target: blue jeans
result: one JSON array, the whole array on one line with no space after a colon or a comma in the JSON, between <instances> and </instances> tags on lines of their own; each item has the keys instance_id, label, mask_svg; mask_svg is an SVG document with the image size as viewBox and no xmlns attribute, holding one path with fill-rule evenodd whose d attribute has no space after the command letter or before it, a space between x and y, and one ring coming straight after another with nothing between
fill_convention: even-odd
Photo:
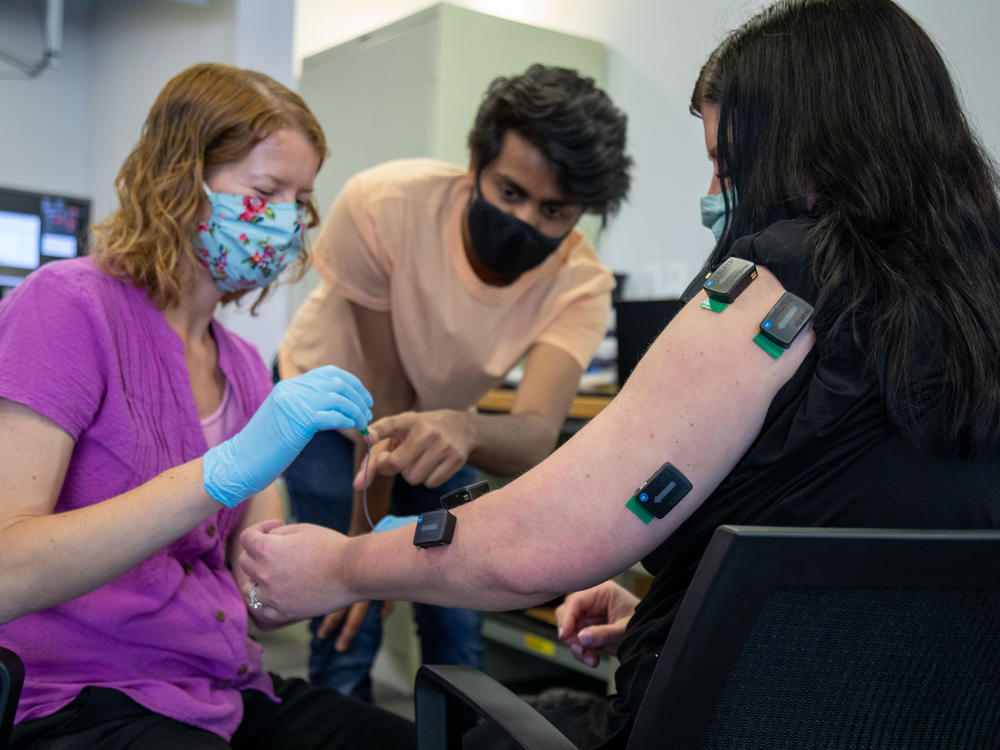
<instances>
[{"instance_id":1,"label":"blue jeans","mask_svg":"<svg viewBox=\"0 0 1000 750\"><path fill-rule=\"evenodd\" d=\"M335 431L324 431L317 434L284 473L294 516L297 521L317 524L343 532L348 530L351 515L354 447L352 442ZM309 675L311 682L371 702L370 670L382 639L381 602L371 602L361 628L347 652L339 653L334 650L337 632L324 640L315 636L323 618L314 618L309 625L313 636L310 646ZM483 648L481 634L483 613L414 603L414 612L424 662L434 664L457 664L481 667ZM477 473L466 465L440 487L413 486L397 477L392 494L390 512L399 515L409 515L440 507L439 498L448 491L476 482Z\"/></svg>"}]
</instances>

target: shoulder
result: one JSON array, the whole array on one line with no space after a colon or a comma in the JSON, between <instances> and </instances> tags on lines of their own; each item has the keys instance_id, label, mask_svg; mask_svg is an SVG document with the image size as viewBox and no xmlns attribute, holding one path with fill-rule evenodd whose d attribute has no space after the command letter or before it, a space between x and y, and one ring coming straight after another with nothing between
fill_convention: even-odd
<instances>
[{"instance_id":1,"label":"shoulder","mask_svg":"<svg viewBox=\"0 0 1000 750\"><path fill-rule=\"evenodd\" d=\"M812 244L811 235L816 222L807 218L778 221L762 231L736 240L728 255L747 259L769 269L777 278L784 288L810 301L815 301L816 291L812 275Z\"/></svg>"},{"instance_id":2,"label":"shoulder","mask_svg":"<svg viewBox=\"0 0 1000 750\"><path fill-rule=\"evenodd\" d=\"M424 158L394 160L383 163L356 174L347 183L344 191L356 199L372 204L387 199L424 201L445 195L454 182L467 174L467 170L459 166L436 160Z\"/></svg>"},{"instance_id":3,"label":"shoulder","mask_svg":"<svg viewBox=\"0 0 1000 750\"><path fill-rule=\"evenodd\" d=\"M575 228L562 244L557 252L558 263L554 264L553 281L560 287L572 289L584 294L610 294L615 285L614 274L600 260L596 252L582 233Z\"/></svg>"},{"instance_id":4,"label":"shoulder","mask_svg":"<svg viewBox=\"0 0 1000 750\"><path fill-rule=\"evenodd\" d=\"M98 267L90 256L48 263L31 274L5 298L5 308L9 309L43 305L47 316L56 317L69 313L78 314L84 311L91 311L95 314L104 309L118 305L128 295L139 291L129 282L109 275Z\"/></svg>"}]
</instances>

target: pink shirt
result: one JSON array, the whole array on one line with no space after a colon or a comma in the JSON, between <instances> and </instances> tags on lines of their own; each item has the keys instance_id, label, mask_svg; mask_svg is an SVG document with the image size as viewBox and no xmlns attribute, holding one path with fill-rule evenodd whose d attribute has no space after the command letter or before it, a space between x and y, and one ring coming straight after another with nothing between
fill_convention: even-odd
<instances>
[{"instance_id":1,"label":"pink shirt","mask_svg":"<svg viewBox=\"0 0 1000 750\"><path fill-rule=\"evenodd\" d=\"M54 513L91 505L136 487L165 470L203 455L207 446L190 387L182 342L144 291L99 271L89 257L52 263L35 272L0 303L0 396L23 404L54 421L71 435L76 442ZM16 721L45 716L68 704L87 684L116 689L156 712L229 738L242 719L241 689L256 688L272 696L270 679L261 669L259 646L248 638L245 603L225 565L226 543L244 510L220 507L219 512L122 576L88 594L42 612L26 615L0 628L0 643L18 653L25 663L26 679ZM238 418L226 428L228 438L248 420L270 390L268 371L254 348L213 321L212 330Z\"/></svg>"},{"instance_id":2,"label":"pink shirt","mask_svg":"<svg viewBox=\"0 0 1000 750\"><path fill-rule=\"evenodd\" d=\"M298 310L281 344L279 363L282 377L292 377L322 364L333 364L353 372L365 382L373 382L381 376L367 362L365 342L360 340L350 304L390 313L394 338L401 363L414 390L416 410L468 408L504 377L537 343L547 343L564 350L585 369L605 334L614 280L580 232L573 230L550 257L506 286L491 286L479 279L466 258L461 230L473 185L467 169L428 159L405 159L382 164L351 177L336 200L312 248L314 267L324 281Z\"/></svg>"}]
</instances>

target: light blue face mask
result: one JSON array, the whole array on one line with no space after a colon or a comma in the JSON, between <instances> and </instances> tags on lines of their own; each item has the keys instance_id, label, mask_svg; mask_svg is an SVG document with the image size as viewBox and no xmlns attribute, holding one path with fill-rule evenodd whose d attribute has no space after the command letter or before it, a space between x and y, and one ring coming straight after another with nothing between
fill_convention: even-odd
<instances>
[{"instance_id":1,"label":"light blue face mask","mask_svg":"<svg viewBox=\"0 0 1000 750\"><path fill-rule=\"evenodd\" d=\"M199 224L195 241L195 250L201 263L210 271L215 285L220 291L233 292L253 289L266 286L276 279L282 269L292 262L302 250L305 221L305 209L296 202L268 202L254 196L213 192L203 185L212 207L212 216L207 222Z\"/></svg>"},{"instance_id":2,"label":"light blue face mask","mask_svg":"<svg viewBox=\"0 0 1000 750\"><path fill-rule=\"evenodd\" d=\"M702 224L713 232L717 243L720 241L725 225L725 202L722 192L700 197ZM731 192L730 197L730 210L735 209L736 201L735 193Z\"/></svg>"}]
</instances>

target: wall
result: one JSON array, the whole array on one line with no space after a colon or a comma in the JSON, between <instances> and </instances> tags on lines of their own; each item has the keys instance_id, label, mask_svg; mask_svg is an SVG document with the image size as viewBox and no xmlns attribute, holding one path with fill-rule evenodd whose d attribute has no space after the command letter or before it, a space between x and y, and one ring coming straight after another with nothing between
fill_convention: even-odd
<instances>
[{"instance_id":1,"label":"wall","mask_svg":"<svg viewBox=\"0 0 1000 750\"><path fill-rule=\"evenodd\" d=\"M89 148L90 85L92 65L92 49L89 38L89 16L84 4L70 0L66 5L63 29L62 61L57 67L46 69L36 80L28 80L16 69L0 61L0 186L37 191L54 191L81 197L90 196L90 181L86 156ZM25 2L5 2L0 5L0 49L26 64L34 64L41 59L44 46L44 20L41 5Z\"/></svg>"},{"instance_id":2,"label":"wall","mask_svg":"<svg viewBox=\"0 0 1000 750\"><path fill-rule=\"evenodd\" d=\"M633 274L630 296L677 293L697 270L711 243L711 235L699 225L698 198L708 186L709 174L700 124L686 112L690 91L703 60L725 34L766 3L755 0L545 0L454 0L456 5L603 41L609 48L607 91L630 116L630 149L636 161L632 198L602 238L601 252L606 264ZM994 84L1000 69L995 51L995 29L1000 27L1000 4L992 0L964 0L960 3L942 3L937 0L904 0L901 4L925 26L951 63L971 115L995 157L1000 157L1000 101ZM296 61L426 7L428 0L297 0L295 36Z\"/></svg>"}]
</instances>

